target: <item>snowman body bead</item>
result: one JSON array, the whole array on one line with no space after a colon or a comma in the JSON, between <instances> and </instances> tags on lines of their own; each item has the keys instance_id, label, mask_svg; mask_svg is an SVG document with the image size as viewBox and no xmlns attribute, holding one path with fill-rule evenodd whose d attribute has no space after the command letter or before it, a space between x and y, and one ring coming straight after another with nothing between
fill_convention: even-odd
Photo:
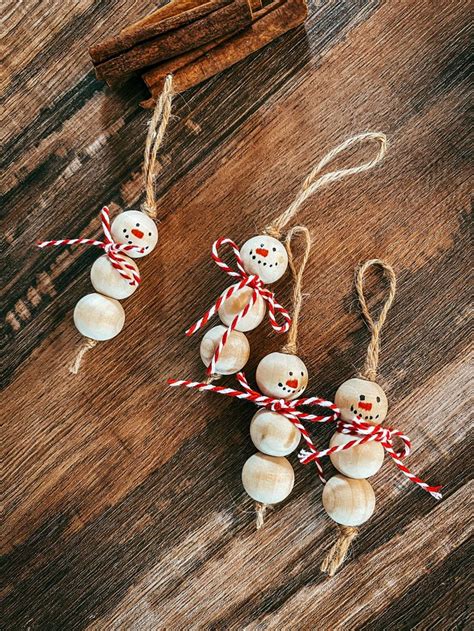
<instances>
[{"instance_id":1,"label":"snowman body bead","mask_svg":"<svg viewBox=\"0 0 474 631\"><path fill-rule=\"evenodd\" d=\"M335 475L327 481L324 487L322 495L322 500L324 508L331 519L337 523L346 526L359 526L371 517L375 508L375 495L372 487L368 481L364 479L354 479L348 478L342 475Z\"/></svg>"},{"instance_id":2,"label":"snowman body bead","mask_svg":"<svg viewBox=\"0 0 474 631\"><path fill-rule=\"evenodd\" d=\"M96 293L91 293L80 299L76 305L73 316L75 325L79 332L86 337L98 341L103 341L111 339L120 333L124 325L125 319L125 313L121 304L115 299Z\"/></svg>"},{"instance_id":3,"label":"snowman body bead","mask_svg":"<svg viewBox=\"0 0 474 631\"><path fill-rule=\"evenodd\" d=\"M131 284L129 280L123 277L116 268L114 268L111 261L107 255L103 255L94 262L91 268L90 277L92 285L96 291L106 296L120 300L130 297L138 287L137 283ZM136 274L139 275L138 267L134 261L128 257L121 254L121 258L125 259L126 263L134 268Z\"/></svg>"},{"instance_id":4,"label":"snowman body bead","mask_svg":"<svg viewBox=\"0 0 474 631\"><path fill-rule=\"evenodd\" d=\"M241 248L240 253L244 267L248 274L257 275L266 284L270 284L275 282L283 276L288 266L288 255L284 245L278 240L273 237L266 235L258 235L247 240Z\"/></svg>"},{"instance_id":5,"label":"snowman body bead","mask_svg":"<svg viewBox=\"0 0 474 631\"><path fill-rule=\"evenodd\" d=\"M294 485L294 472L292 466L286 458L269 456L261 453L257 453L250 457L244 465L242 472L242 482L245 490L250 497L258 502L271 505L283 501L291 492Z\"/></svg>"},{"instance_id":6,"label":"snowman body bead","mask_svg":"<svg viewBox=\"0 0 474 631\"><path fill-rule=\"evenodd\" d=\"M370 477L376 474L382 466L384 458L384 447L378 442L370 441L359 445L354 446L344 451L330 454L330 460L336 469L345 476L356 479L362 479ZM353 435L336 432L332 437L330 441L330 447L347 444L355 439Z\"/></svg>"},{"instance_id":7,"label":"snowman body bead","mask_svg":"<svg viewBox=\"0 0 474 631\"><path fill-rule=\"evenodd\" d=\"M297 447L300 441L301 435L299 430L283 415L270 410L262 409L253 416L250 426L250 433L252 441L256 448L262 453L273 456L285 456L293 452Z\"/></svg>"},{"instance_id":8,"label":"snowman body bead","mask_svg":"<svg viewBox=\"0 0 474 631\"><path fill-rule=\"evenodd\" d=\"M235 330L230 332L225 345L215 365L215 371L217 374L228 375L239 372L247 363L250 353L250 345L245 335L241 332ZM202 339L200 347L200 357L207 368L209 366L222 337L227 329L223 325L219 325L208 330Z\"/></svg>"},{"instance_id":9,"label":"snowman body bead","mask_svg":"<svg viewBox=\"0 0 474 631\"><path fill-rule=\"evenodd\" d=\"M236 316L243 311L250 301L254 290L250 287L243 287L223 302L218 311L219 318L225 326L230 326ZM266 310L266 305L261 295L257 293L256 301L245 316L241 318L235 328L235 330L243 332L250 331L256 328L261 323L265 316Z\"/></svg>"},{"instance_id":10,"label":"snowman body bead","mask_svg":"<svg viewBox=\"0 0 474 631\"><path fill-rule=\"evenodd\" d=\"M155 222L147 215L141 211L133 210L129 210L118 214L112 223L111 228L111 233L115 242L138 246L143 249L143 252L133 251L128 252L128 256L132 258L140 258L149 254L155 247L158 241L158 231Z\"/></svg>"}]
</instances>

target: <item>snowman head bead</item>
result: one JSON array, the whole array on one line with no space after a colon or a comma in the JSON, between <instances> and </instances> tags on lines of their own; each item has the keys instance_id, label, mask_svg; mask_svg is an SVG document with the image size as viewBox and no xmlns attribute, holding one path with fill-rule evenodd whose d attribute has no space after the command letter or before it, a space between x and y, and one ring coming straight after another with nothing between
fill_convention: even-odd
<instances>
[{"instance_id":1,"label":"snowman head bead","mask_svg":"<svg viewBox=\"0 0 474 631\"><path fill-rule=\"evenodd\" d=\"M111 233L113 238L116 243L132 244L143 248L143 252L131 251L126 254L133 258L140 258L149 254L155 247L158 241L158 230L154 221L147 215L141 211L133 210L129 210L121 213L113 220L111 227Z\"/></svg>"},{"instance_id":2,"label":"snowman head bead","mask_svg":"<svg viewBox=\"0 0 474 631\"><path fill-rule=\"evenodd\" d=\"M352 378L343 383L338 389L335 396L335 403L340 408L342 419L347 421L352 420L355 415L358 420L374 425L382 424L387 415L388 409L388 400L382 388L375 382L359 378Z\"/></svg>"},{"instance_id":3,"label":"snowman head bead","mask_svg":"<svg viewBox=\"0 0 474 631\"><path fill-rule=\"evenodd\" d=\"M306 367L302 360L295 355L278 352L272 352L261 360L257 367L256 374L256 380L261 392L268 396L279 399L284 399L291 400L300 396L304 391L308 383L308 372Z\"/></svg>"},{"instance_id":4,"label":"snowman head bead","mask_svg":"<svg viewBox=\"0 0 474 631\"><path fill-rule=\"evenodd\" d=\"M242 247L240 252L244 267L248 274L254 274L259 276L263 283L268 284L274 283L284 275L288 266L288 255L284 245L278 240L273 237L266 235L259 235L247 240Z\"/></svg>"}]
</instances>

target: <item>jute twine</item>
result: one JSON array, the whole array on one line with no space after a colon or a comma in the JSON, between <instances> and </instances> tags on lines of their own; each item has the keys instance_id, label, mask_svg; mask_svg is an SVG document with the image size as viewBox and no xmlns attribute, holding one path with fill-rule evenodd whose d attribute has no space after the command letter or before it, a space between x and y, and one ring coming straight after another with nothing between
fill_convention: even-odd
<instances>
[{"instance_id":1,"label":"jute twine","mask_svg":"<svg viewBox=\"0 0 474 631\"><path fill-rule=\"evenodd\" d=\"M285 244L288 254L289 265L294 281L292 301L293 307L292 323L289 330L287 341L281 352L291 354L296 354L297 350L298 324L300 314L303 300L302 285L303 274L309 258L311 247L311 236L307 227L303 226L295 226L288 232ZM257 530L261 529L264 524L266 511L273 506L258 502L255 504L256 516L256 526ZM302 235L304 242L304 248L301 260L298 264L295 261L295 256L292 245L293 238L298 235Z\"/></svg>"},{"instance_id":2,"label":"jute twine","mask_svg":"<svg viewBox=\"0 0 474 631\"><path fill-rule=\"evenodd\" d=\"M367 351L363 370L358 374L362 378L372 381L376 381L379 359L381 330L385 322L389 310L393 302L396 291L396 277L393 268L387 263L379 259L370 259L357 269L355 279L355 285L362 313L371 333L371 337ZM332 577L343 563L349 551L352 542L358 536L359 528L339 525L339 533L338 538L325 557L320 567L321 571ZM366 272L372 267L380 267L388 280L388 292L379 314L378 318L374 319L369 310L364 292L364 279Z\"/></svg>"},{"instance_id":3,"label":"jute twine","mask_svg":"<svg viewBox=\"0 0 474 631\"><path fill-rule=\"evenodd\" d=\"M157 205L155 193L155 175L157 154L162 142L170 119L172 102L174 93L173 88L173 78L171 74L166 77L163 90L156 105L150 122L145 144L144 156L143 175L145 194L145 200L141 207L143 212L152 218L156 220L157 212ZM80 345L74 358L70 365L69 370L72 374L78 374L85 354L97 344L97 341L86 337L82 344Z\"/></svg>"},{"instance_id":4,"label":"jute twine","mask_svg":"<svg viewBox=\"0 0 474 631\"><path fill-rule=\"evenodd\" d=\"M295 199L285 211L271 224L265 228L265 232L271 236L280 239L284 228L293 217L305 201L317 190L331 183L342 179L350 175L358 174L371 169L377 165L384 158L387 147L387 140L385 134L378 132L364 132L348 139L330 151L322 159L313 169L304 181L302 186ZM378 143L379 147L377 153L374 158L357 166L329 172L317 178L326 165L339 155L351 147L365 141L374 141Z\"/></svg>"}]
</instances>

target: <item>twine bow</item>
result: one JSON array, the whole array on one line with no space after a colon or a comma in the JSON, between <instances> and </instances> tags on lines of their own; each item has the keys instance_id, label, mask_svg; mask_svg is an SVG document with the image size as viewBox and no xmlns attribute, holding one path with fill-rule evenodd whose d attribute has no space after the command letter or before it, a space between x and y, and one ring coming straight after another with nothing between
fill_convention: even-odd
<instances>
[{"instance_id":1,"label":"twine bow","mask_svg":"<svg viewBox=\"0 0 474 631\"><path fill-rule=\"evenodd\" d=\"M175 387L185 387L201 391L209 391L228 396L250 401L258 406L285 416L301 433L311 454L318 454L316 447L302 421L306 421L314 423L324 423L337 420L340 416L340 412L333 402L316 397L305 397L289 401L266 396L251 388L243 372L237 373L237 379L244 391L202 382L193 382L189 380L168 380L168 385ZM329 409L332 413L325 416L308 413L298 409L302 405L317 406ZM321 481L325 484L323 470L318 457L311 458L315 463Z\"/></svg>"},{"instance_id":2,"label":"twine bow","mask_svg":"<svg viewBox=\"0 0 474 631\"><path fill-rule=\"evenodd\" d=\"M247 314L256 302L259 296L268 304L268 315L271 326L276 333L286 333L291 325L291 317L285 308L276 301L275 296L264 284L258 275L249 275L245 269L239 248L231 239L223 237L214 242L211 251L212 258L219 267L231 277L240 279L238 283L230 287L220 296L212 307L208 309L202 317L186 331L186 335L190 336L206 325L210 318L214 316L224 302L244 287L250 287L252 292L248 302L235 316L222 337L214 353L207 371L208 375L215 374L216 364L231 332L236 329L237 325ZM219 255L219 249L225 245L230 245L235 258L237 270L226 264ZM283 319L283 323L279 324L276 318L279 313Z\"/></svg>"},{"instance_id":3,"label":"twine bow","mask_svg":"<svg viewBox=\"0 0 474 631\"><path fill-rule=\"evenodd\" d=\"M307 464L313 460L317 462L323 457L349 449L358 445L373 441L380 442L384 449L391 457L399 469L413 482L429 493L436 499L441 499L442 496L440 492L441 486L430 486L411 472L401 461L403 459L408 456L411 450L411 442L409 438L399 430L392 428L379 425L372 425L363 421L354 419L350 421L346 421L339 419L337 426L337 431L344 434L348 434L357 437L353 440L343 445L336 445L325 450L317 452L302 450L299 454L299 459L302 464ZM399 438L402 442L402 447L399 451L395 450L393 443L393 438Z\"/></svg>"},{"instance_id":4,"label":"twine bow","mask_svg":"<svg viewBox=\"0 0 474 631\"><path fill-rule=\"evenodd\" d=\"M67 239L44 241L37 244L39 248L54 246L60 246L82 244L96 246L103 249L111 264L119 273L125 279L133 286L138 285L141 281L138 271L131 265L127 261L121 254L125 252L133 252L144 253L144 249L140 246L133 244L115 243L111 235L110 216L110 212L108 207L104 206L101 211L100 215L101 223L104 234L104 240L102 241L86 238Z\"/></svg>"}]
</instances>

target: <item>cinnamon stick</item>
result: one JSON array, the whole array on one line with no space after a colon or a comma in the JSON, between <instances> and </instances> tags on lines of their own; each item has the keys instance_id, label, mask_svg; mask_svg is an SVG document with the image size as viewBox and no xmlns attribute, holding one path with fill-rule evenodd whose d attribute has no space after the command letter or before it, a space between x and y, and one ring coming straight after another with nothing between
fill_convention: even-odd
<instances>
[{"instance_id":1,"label":"cinnamon stick","mask_svg":"<svg viewBox=\"0 0 474 631\"><path fill-rule=\"evenodd\" d=\"M255 22L251 25L200 56L191 60L181 67L177 66L174 73L173 87L176 92L182 92L231 66L267 44L289 30L303 23L307 15L307 7L306 0L281 0L265 7L254 15ZM156 99L160 94L164 79L160 65L145 72L142 76L151 93L151 98L141 103L143 107L153 107Z\"/></svg>"},{"instance_id":2,"label":"cinnamon stick","mask_svg":"<svg viewBox=\"0 0 474 631\"><path fill-rule=\"evenodd\" d=\"M251 23L252 17L248 0L215 0L219 2L226 2L225 5L203 16L202 18L168 32L148 41L142 43L96 66L96 73L98 78L108 81L112 81L146 67L168 59L204 45L227 34L234 33Z\"/></svg>"},{"instance_id":3,"label":"cinnamon stick","mask_svg":"<svg viewBox=\"0 0 474 631\"><path fill-rule=\"evenodd\" d=\"M165 17L157 11L146 19L124 29L118 34L90 48L89 53L94 64L99 64L140 43L199 19L210 13L231 3L232 0L209 0L200 4L172 14Z\"/></svg>"}]
</instances>

